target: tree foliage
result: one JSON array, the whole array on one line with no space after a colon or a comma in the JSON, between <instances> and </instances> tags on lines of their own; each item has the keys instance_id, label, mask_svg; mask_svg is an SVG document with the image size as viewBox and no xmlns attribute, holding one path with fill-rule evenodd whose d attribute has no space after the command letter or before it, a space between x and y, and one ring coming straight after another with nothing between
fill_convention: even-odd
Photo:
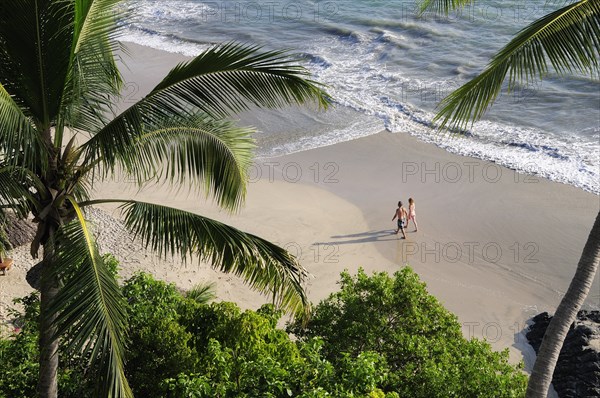
<instances>
[{"instance_id":1,"label":"tree foliage","mask_svg":"<svg viewBox=\"0 0 600 398\"><path fill-rule=\"evenodd\" d=\"M345 272L341 276L341 289L319 304L307 325L297 322L289 329L303 341L308 338L321 338L325 341L323 355L336 366L340 360L340 352L355 357L364 352L372 352L379 355L386 361L389 374L387 380L379 385L386 391L397 391L401 396L420 397L488 397L492 398L520 396L524 389L525 377L508 363L508 350L500 353L492 351L488 343L476 339L466 340L463 336L457 318L443 307L436 298L428 294L424 285L410 268L403 268L392 277L380 272L368 277L361 269L355 277Z\"/></svg>"},{"instance_id":2,"label":"tree foliage","mask_svg":"<svg viewBox=\"0 0 600 398\"><path fill-rule=\"evenodd\" d=\"M550 72L565 76L583 74L596 83L600 77L600 0L572 0L557 4L559 8L534 21L515 35L511 41L495 54L482 72L443 99L439 105L440 109L434 119L441 121L440 127L463 128L479 119L495 101L505 83L510 91L520 84L545 79ZM569 329L589 293L600 264L600 212L598 212L579 261L573 278L556 311L543 340L531 373L527 390L527 397L547 397L557 360ZM445 13L473 2L473 0L422 0L422 11L429 10ZM578 117L576 111L572 117Z\"/></svg>"},{"instance_id":3,"label":"tree foliage","mask_svg":"<svg viewBox=\"0 0 600 398\"><path fill-rule=\"evenodd\" d=\"M253 397L348 398L451 397L519 397L523 395L526 378L518 368L507 363L507 352L495 353L486 342L463 339L456 317L443 308L425 289L415 273L406 267L392 278L384 273L368 276L361 270L355 277L343 272L340 283L341 290L320 303L308 324L292 323L286 331L278 327L282 313L269 304L256 311L242 311L237 305L227 302L208 302L182 293L173 285L155 280L149 274L139 273L125 282L122 288L128 316L128 359L125 372L135 396L181 398ZM34 397L38 349L36 343L39 300L35 294L22 300L26 310L15 320L22 329L11 338L0 340L0 356L9 369L0 381L0 396ZM83 356L61 362L59 382L63 397L93 396L98 370ZM105 260L114 270L114 261L109 258Z\"/></svg>"},{"instance_id":4,"label":"tree foliage","mask_svg":"<svg viewBox=\"0 0 600 398\"><path fill-rule=\"evenodd\" d=\"M128 17L122 0L23 0L1 2L0 23L0 208L23 219L31 216L37 230L29 251L34 259L41 255L40 360L39 395L48 398L57 397L58 339L63 339L64 354L86 357L100 367L96 377L100 396L125 397L132 396L125 374L125 318L119 286L109 277L81 208L114 199L93 196L91 185L119 173L141 186L149 180L176 188L188 186L214 199L219 206L230 211L239 209L245 198L248 168L253 156L252 128L236 127L230 116L251 106L271 108L312 102L323 108L329 104L328 96L294 57L282 51L265 51L256 46L231 43L216 45L191 60L176 65L148 94L122 111L114 104L124 86L115 56L121 45L119 37ZM127 227L147 245L162 254L175 253L209 260L214 267L240 275L256 290L278 294L280 305L291 312L305 309L306 299L301 283L306 273L293 256L267 241L204 217L155 204L123 201ZM0 258L6 249L0 218Z\"/></svg>"}]
</instances>

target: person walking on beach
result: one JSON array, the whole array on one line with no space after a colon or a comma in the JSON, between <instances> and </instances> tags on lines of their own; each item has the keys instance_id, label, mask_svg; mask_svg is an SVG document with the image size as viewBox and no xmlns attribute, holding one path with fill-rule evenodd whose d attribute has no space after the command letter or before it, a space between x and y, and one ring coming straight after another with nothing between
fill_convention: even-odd
<instances>
[{"instance_id":1,"label":"person walking on beach","mask_svg":"<svg viewBox=\"0 0 600 398\"><path fill-rule=\"evenodd\" d=\"M414 200L411 198L409 198L409 203L408 216L406 224L407 229L408 227L409 221L412 219L415 226L415 232L419 231L418 230L418 226L416 221L415 204Z\"/></svg>"},{"instance_id":2,"label":"person walking on beach","mask_svg":"<svg viewBox=\"0 0 600 398\"><path fill-rule=\"evenodd\" d=\"M394 216L392 219L392 221L397 218L397 225L398 227L394 234L398 234L399 231L401 231L403 236L403 239L406 239L406 235L404 229L404 220L406 219L407 213L406 209L403 206L402 202L400 200L398 203L398 207L395 212Z\"/></svg>"}]
</instances>

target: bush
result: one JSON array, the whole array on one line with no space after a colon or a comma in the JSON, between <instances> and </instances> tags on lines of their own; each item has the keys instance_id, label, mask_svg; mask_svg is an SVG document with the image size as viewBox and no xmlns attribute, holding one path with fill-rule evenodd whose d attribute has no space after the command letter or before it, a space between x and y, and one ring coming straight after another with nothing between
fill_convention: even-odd
<instances>
[{"instance_id":1,"label":"bush","mask_svg":"<svg viewBox=\"0 0 600 398\"><path fill-rule=\"evenodd\" d=\"M486 342L464 339L455 316L448 312L427 292L415 273L406 267L392 278L382 272L368 277L361 269L355 277L342 273L341 290L319 304L307 325L293 323L287 328L299 338L293 340L287 332L276 327L282 314L271 305L265 305L257 311L242 311L236 304L224 302L205 304L210 297L202 287L195 294L182 295L174 285L154 280L149 274L137 273L123 285L129 319L126 372L132 388L137 397L200 398L232 397L313 398L488 397L519 397L523 395L526 377L507 361L507 352L495 353ZM10 338L0 341L0 360L4 369L0 384L0 397L34 397L38 374L38 331L39 299L35 293L20 300L26 311L13 314L20 331ZM59 375L60 397L94 396L94 369L89 369L86 358L61 356ZM116 271L118 264L115 259L111 265Z\"/></svg>"},{"instance_id":2,"label":"bush","mask_svg":"<svg viewBox=\"0 0 600 398\"><path fill-rule=\"evenodd\" d=\"M0 339L0 364L2 364L3 373L0 379L0 396L25 398L37 396L36 390L39 373L39 349L38 344L39 326L38 322L40 307L39 294L34 292L14 302L23 306L24 312L12 311L13 321L15 331L11 337L4 340ZM93 390L93 377L88 374L87 363L81 358L69 358L61 351L61 359L58 376L58 383L62 398L75 398L85 396L92 396Z\"/></svg>"},{"instance_id":3,"label":"bush","mask_svg":"<svg viewBox=\"0 0 600 398\"><path fill-rule=\"evenodd\" d=\"M180 373L193 369L198 355L191 346L190 341L192 336L179 322L179 317L178 309L185 300L177 290L174 285L155 280L149 274L138 273L126 282L123 288L123 293L128 303L127 310L129 321L129 336L126 369L126 375L136 396L145 397L153 396L160 389L160 385L163 379L177 376Z\"/></svg>"},{"instance_id":4,"label":"bush","mask_svg":"<svg viewBox=\"0 0 600 398\"><path fill-rule=\"evenodd\" d=\"M341 291L332 294L317 306L310 321L305 325L299 322L294 323L287 328L302 341L316 337L324 339L323 354L336 368L343 367L347 354L355 358L365 352L376 352L386 361L389 374L386 380L380 380L377 384L383 391L395 392L404 397L515 397L525 395L526 377L519 369L508 362L508 349L498 354L486 343L475 339L467 340L463 337L456 317L445 309L435 298L427 293L425 285L409 267L397 272L392 279L385 273L376 273L370 277L361 269L354 278L345 271L341 277Z\"/></svg>"},{"instance_id":5,"label":"bush","mask_svg":"<svg viewBox=\"0 0 600 398\"><path fill-rule=\"evenodd\" d=\"M194 335L193 344L199 354L198 370L202 370L202 375L195 377L209 387L210 394L201 396L271 397L286 396L289 389L291 376L290 371L300 357L298 349L285 332L275 327L281 314L268 304L257 311L241 311L234 303L217 303L209 305L196 305L189 302L185 310L186 314L182 319L182 324Z\"/></svg>"}]
</instances>

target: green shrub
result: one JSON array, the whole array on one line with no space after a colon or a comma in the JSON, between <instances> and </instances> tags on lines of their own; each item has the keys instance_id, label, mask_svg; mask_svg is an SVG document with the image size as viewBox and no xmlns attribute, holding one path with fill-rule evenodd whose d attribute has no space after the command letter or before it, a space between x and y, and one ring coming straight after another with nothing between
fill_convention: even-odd
<instances>
[{"instance_id":1,"label":"green shrub","mask_svg":"<svg viewBox=\"0 0 600 398\"><path fill-rule=\"evenodd\" d=\"M136 396L145 397L153 396L159 391L162 380L167 378L174 377L193 368L198 356L190 344L191 335L179 322L179 315L178 310L184 299L173 284L169 284L153 279L151 275L144 273L138 273L126 282L123 288L124 296L128 302L127 311L129 319L129 333L126 369L128 380Z\"/></svg>"},{"instance_id":2,"label":"green shrub","mask_svg":"<svg viewBox=\"0 0 600 398\"><path fill-rule=\"evenodd\" d=\"M0 396L25 398L37 396L36 390L39 373L39 351L38 342L39 328L38 320L40 308L39 294L35 292L14 301L23 306L23 312L12 310L13 323L16 327L14 335L7 339L0 339L0 363L3 369L3 373L0 379ZM61 398L74 398L86 396L92 396L93 388L91 370L87 368L87 362L81 358L70 358L61 351L61 360L59 364L58 383Z\"/></svg>"},{"instance_id":3,"label":"green shrub","mask_svg":"<svg viewBox=\"0 0 600 398\"><path fill-rule=\"evenodd\" d=\"M36 387L38 378L39 366L37 362L39 354L37 338L37 334L22 331L15 335L13 339L0 340L0 364L2 364L2 377L0 377L0 396L3 394L8 397L34 397L36 394Z\"/></svg>"},{"instance_id":4,"label":"green shrub","mask_svg":"<svg viewBox=\"0 0 600 398\"><path fill-rule=\"evenodd\" d=\"M181 322L194 337L193 344L199 354L199 361L197 368L202 370L202 376L197 376L193 384L203 385L207 383L210 387L211 395L199 396L254 396L269 397L286 396L289 389L290 370L301 357L296 346L289 338L286 332L275 327L281 314L269 305L263 307L257 311L241 311L235 304L223 302L206 305L197 305L187 302ZM179 379L188 383L190 379ZM172 380L169 388L174 388Z\"/></svg>"},{"instance_id":5,"label":"green shrub","mask_svg":"<svg viewBox=\"0 0 600 398\"><path fill-rule=\"evenodd\" d=\"M355 358L365 352L377 353L386 360L389 374L386 380L378 380L377 385L387 392L396 392L403 397L487 397L494 398L523 396L527 378L519 369L508 362L508 349L501 353L494 352L487 343L475 339L468 341L462 336L461 329L456 317L445 309L435 298L427 293L425 286L410 268L403 268L391 278L385 273L376 273L370 277L361 269L354 278L346 272L342 274L340 291L332 294L315 308L312 319L305 325L297 321L287 328L302 341L316 337L324 339L323 354L336 368L343 367L348 355Z\"/></svg>"},{"instance_id":6,"label":"green shrub","mask_svg":"<svg viewBox=\"0 0 600 398\"><path fill-rule=\"evenodd\" d=\"M126 372L133 391L139 397L195 398L240 397L302 398L499 397L523 397L526 377L507 361L507 352L495 353L484 341L463 339L456 317L443 308L436 299L429 295L415 273L406 267L391 278L382 272L368 277L361 269L355 277L343 272L341 279L341 290L319 304L308 324L294 323L287 328L298 337L294 341L287 332L276 327L282 314L271 305L266 305L255 311L242 311L236 304L224 302L205 304L209 296L203 288L190 295L182 295L174 285L155 280L150 274L138 273L124 283L123 292L126 299L129 322ZM0 361L5 369L0 382L0 397L34 397L38 374L38 331L39 299L35 293L19 300L25 311L13 313L14 322L21 330L9 339L0 339ZM70 398L93 396L94 369L89 368L86 358L61 355L59 378L60 397ZM116 272L119 263L113 258L106 258Z\"/></svg>"}]
</instances>

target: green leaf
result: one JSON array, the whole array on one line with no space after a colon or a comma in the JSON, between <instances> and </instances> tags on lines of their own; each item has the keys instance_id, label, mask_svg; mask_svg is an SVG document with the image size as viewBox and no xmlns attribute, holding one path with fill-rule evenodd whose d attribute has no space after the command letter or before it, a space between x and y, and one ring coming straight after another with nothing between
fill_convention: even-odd
<instances>
[{"instance_id":1,"label":"green leaf","mask_svg":"<svg viewBox=\"0 0 600 398\"><path fill-rule=\"evenodd\" d=\"M93 366L98 368L98 388L101 396L112 397L134 397L125 376L124 359L127 320L123 297L120 289L114 277L106 266L88 229L82 213L74 202L72 202L77 211L78 219L64 225L58 230L56 238L56 254L52 261L52 266L65 283L50 306L48 316L56 315L57 339L60 335L66 348L72 355L87 354Z\"/></svg>"},{"instance_id":2,"label":"green leaf","mask_svg":"<svg viewBox=\"0 0 600 398\"><path fill-rule=\"evenodd\" d=\"M43 144L39 135L36 131L31 119L26 115L3 86L0 77L0 153L5 154L4 164L9 164L15 166L22 166L30 168L39 167L43 168L47 161L47 152Z\"/></svg>"},{"instance_id":3,"label":"green leaf","mask_svg":"<svg viewBox=\"0 0 600 398\"><path fill-rule=\"evenodd\" d=\"M69 73L65 82L61 100L61 109L55 142L58 146L62 141L63 127L68 126L86 131L97 131L110 121L106 118L112 114L113 99L118 96L122 85L121 76L114 59L114 53L121 45L116 41L121 31L120 26L125 26L124 20L125 16L117 7L119 0L80 0L74 2L73 31L70 62L68 69ZM117 19L121 19L123 23L119 25L115 24Z\"/></svg>"},{"instance_id":4,"label":"green leaf","mask_svg":"<svg viewBox=\"0 0 600 398\"><path fill-rule=\"evenodd\" d=\"M121 29L116 24L117 18L124 16L123 12L120 12L116 6L123 0L77 0L75 5L73 53L77 54L84 48L91 43L100 42L104 43L107 38L114 38L119 34Z\"/></svg>"},{"instance_id":5,"label":"green leaf","mask_svg":"<svg viewBox=\"0 0 600 398\"><path fill-rule=\"evenodd\" d=\"M517 84L544 78L552 67L558 74L577 73L588 74L597 79L600 73L598 60L600 56L600 3L596 0L581 0L551 13L535 21L519 33L502 49L496 54L483 72L444 99L440 105L441 109L434 120L441 120L441 127L449 125L453 128L465 128L468 123L478 120L497 98L508 75L508 90L514 89Z\"/></svg>"},{"instance_id":6,"label":"green leaf","mask_svg":"<svg viewBox=\"0 0 600 398\"><path fill-rule=\"evenodd\" d=\"M218 204L225 208L234 209L241 205L246 192L247 170L252 160L254 142L251 137L252 129L236 127L232 122L216 121L206 115L201 115L177 116L145 125L134 143L130 145L114 148L113 155L117 156L117 161L123 171L133 177L141 187L152 178L157 182L168 182L173 185L194 187L203 182L206 195L212 194L216 199Z\"/></svg>"},{"instance_id":7,"label":"green leaf","mask_svg":"<svg viewBox=\"0 0 600 398\"><path fill-rule=\"evenodd\" d=\"M451 11L465 6L474 2L473 0L424 0L420 2L419 8L421 13L428 11L436 13L448 14Z\"/></svg>"},{"instance_id":8,"label":"green leaf","mask_svg":"<svg viewBox=\"0 0 600 398\"><path fill-rule=\"evenodd\" d=\"M280 306L291 312L308 311L308 302L301 284L307 273L294 257L282 248L254 235L246 233L222 223L188 212L154 204L132 201L127 201L121 208L124 213L126 226L148 246L162 255L179 255L185 260L194 256L207 262L220 271L240 276L252 288L262 293L276 295Z\"/></svg>"},{"instance_id":9,"label":"green leaf","mask_svg":"<svg viewBox=\"0 0 600 398\"><path fill-rule=\"evenodd\" d=\"M191 61L179 64L146 97L161 108L179 111L185 110L187 106L191 105L215 117L226 117L232 112L248 109L248 102L258 107L279 107L291 104L302 104L308 101L315 101L322 107L328 107L328 99L326 94L317 83L306 79L309 75L308 71L294 64L295 60L282 51L259 52L260 47L230 43L210 48Z\"/></svg>"},{"instance_id":10,"label":"green leaf","mask_svg":"<svg viewBox=\"0 0 600 398\"><path fill-rule=\"evenodd\" d=\"M307 79L309 73L303 68L292 64L294 60L282 52L260 52L258 48L230 43L209 49L191 61L178 65L145 97L118 116L84 144L87 161L102 158L109 167L114 167L119 154L114 149L134 145L140 135L144 134L146 125L162 124L169 118L195 115L199 112L209 115L216 121L236 112L247 109L252 105L260 107L279 107L290 104L302 104L312 100L322 107L328 106L329 100L326 94L318 84Z\"/></svg>"},{"instance_id":11,"label":"green leaf","mask_svg":"<svg viewBox=\"0 0 600 398\"><path fill-rule=\"evenodd\" d=\"M215 292L216 286L216 282L208 282L195 285L193 288L186 293L186 297L200 304L206 304L217 297Z\"/></svg>"},{"instance_id":12,"label":"green leaf","mask_svg":"<svg viewBox=\"0 0 600 398\"><path fill-rule=\"evenodd\" d=\"M32 206L39 207L39 204L30 189L40 190L44 188L38 177L27 169L10 166L0 167L0 206L11 208L19 217L24 217L32 210Z\"/></svg>"},{"instance_id":13,"label":"green leaf","mask_svg":"<svg viewBox=\"0 0 600 398\"><path fill-rule=\"evenodd\" d=\"M73 8L73 1L28 0L10 2L3 7L0 20L0 82L10 94L13 99L33 122L40 132L50 128L59 110L61 95L70 60L70 47L64 43L71 43L71 27Z\"/></svg>"}]
</instances>

